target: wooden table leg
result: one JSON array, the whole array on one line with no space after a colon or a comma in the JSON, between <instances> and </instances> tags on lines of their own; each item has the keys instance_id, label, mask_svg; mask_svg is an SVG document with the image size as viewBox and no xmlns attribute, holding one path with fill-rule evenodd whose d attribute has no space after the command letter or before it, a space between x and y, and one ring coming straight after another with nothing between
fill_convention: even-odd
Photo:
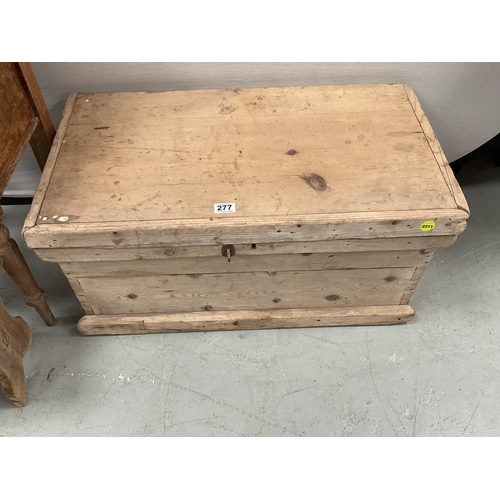
<instances>
[{"instance_id":1,"label":"wooden table leg","mask_svg":"<svg viewBox=\"0 0 500 500\"><path fill-rule=\"evenodd\" d=\"M7 273L21 290L23 292L25 303L34 308L49 327L55 324L55 319L46 301L46 297L45 293L37 284L23 256L22 255L16 242L11 238L7 227L0 222L0 255L3 259L3 267Z\"/></svg>"},{"instance_id":2,"label":"wooden table leg","mask_svg":"<svg viewBox=\"0 0 500 500\"><path fill-rule=\"evenodd\" d=\"M26 379L23 364L23 357L31 345L32 337L32 331L24 320L19 317L13 317L7 312L1 299L0 300L0 384L3 388L5 395L10 400L18 407L25 406L27 401L27 394Z\"/></svg>"}]
</instances>

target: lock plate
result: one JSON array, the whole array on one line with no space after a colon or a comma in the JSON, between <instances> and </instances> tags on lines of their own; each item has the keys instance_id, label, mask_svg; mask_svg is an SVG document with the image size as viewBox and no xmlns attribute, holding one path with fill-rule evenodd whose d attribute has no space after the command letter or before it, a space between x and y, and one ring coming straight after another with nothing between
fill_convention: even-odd
<instances>
[{"instance_id":1,"label":"lock plate","mask_svg":"<svg viewBox=\"0 0 500 500\"><path fill-rule=\"evenodd\" d=\"M228 262L232 261L231 260L231 256L232 258L236 253L234 245L230 244L228 245L223 245L221 251L221 253L223 256L228 258Z\"/></svg>"}]
</instances>

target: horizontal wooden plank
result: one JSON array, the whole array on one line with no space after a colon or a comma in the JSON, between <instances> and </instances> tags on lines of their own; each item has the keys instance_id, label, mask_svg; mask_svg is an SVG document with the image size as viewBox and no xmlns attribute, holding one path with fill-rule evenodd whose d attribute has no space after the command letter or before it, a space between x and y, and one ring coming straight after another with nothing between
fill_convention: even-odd
<instances>
[{"instance_id":1,"label":"horizontal wooden plank","mask_svg":"<svg viewBox=\"0 0 500 500\"><path fill-rule=\"evenodd\" d=\"M259 255L275 255L299 253L339 253L403 251L431 251L438 248L445 248L451 246L456 240L458 236L424 236L426 237L373 239L354 239L306 242L269 243L265 244L260 243L235 245L236 255L254 256ZM170 246L150 247L144 246L133 248L42 248L36 250L37 255L43 260L62 263L69 262L119 261L169 259L221 256L221 245L207 245L205 246Z\"/></svg>"},{"instance_id":2,"label":"horizontal wooden plank","mask_svg":"<svg viewBox=\"0 0 500 500\"><path fill-rule=\"evenodd\" d=\"M468 204L459 184L445 156L441 146L428 119L423 110L417 98L413 89L410 85L404 85L406 93L424 134L443 176L458 207L467 212L469 212Z\"/></svg>"},{"instance_id":3,"label":"horizontal wooden plank","mask_svg":"<svg viewBox=\"0 0 500 500\"><path fill-rule=\"evenodd\" d=\"M234 219L168 221L143 221L139 225L134 221L112 224L108 223L96 224L71 223L71 219L65 220L67 216L58 216L62 219L62 224L40 225L24 229L23 236L29 248L128 247L172 245L180 246L267 243L279 243L293 241L324 241L344 239L356 239L453 236L465 230L468 213L458 210L427 211L356 213L340 215L305 216L300 218L280 217L265 217L253 219ZM435 221L435 226L432 231L422 232L420 225L427 221Z\"/></svg>"},{"instance_id":4,"label":"horizontal wooden plank","mask_svg":"<svg viewBox=\"0 0 500 500\"><path fill-rule=\"evenodd\" d=\"M62 143L63 145L64 136L70 117L74 102L76 98L76 94L71 94L68 99L64 108L61 120L48 157L45 164L43 171L28 214L23 225L22 233L35 226L38 219L41 206L45 197L47 188L49 184Z\"/></svg>"},{"instance_id":5,"label":"horizontal wooden plank","mask_svg":"<svg viewBox=\"0 0 500 500\"><path fill-rule=\"evenodd\" d=\"M404 293L414 289L417 283L410 280L416 268L390 268L386 269L370 269L243 273L116 277L108 278L77 278L88 303L96 314L151 313L163 312L167 313L209 310L227 310L312 307L322 307L399 304Z\"/></svg>"},{"instance_id":6,"label":"horizontal wooden plank","mask_svg":"<svg viewBox=\"0 0 500 500\"><path fill-rule=\"evenodd\" d=\"M67 276L74 277L116 277L139 276L157 276L177 274L188 274L239 273L264 271L269 272L307 270L360 269L367 268L410 267L427 266L433 252L412 251L336 253L310 253L270 255L245 255L237 254L229 261L219 252L219 256L213 256L189 258L168 258L152 260L144 260L61 263L61 267Z\"/></svg>"},{"instance_id":7,"label":"horizontal wooden plank","mask_svg":"<svg viewBox=\"0 0 500 500\"><path fill-rule=\"evenodd\" d=\"M316 327L359 325L385 325L405 323L414 317L414 310L405 304L404 306L380 306L340 307L328 309L292 309L243 311L203 312L172 314L105 315L85 316L79 321L77 326L80 332L85 335L102 335L187 332L203 331L248 330L283 328Z\"/></svg>"},{"instance_id":8,"label":"horizontal wooden plank","mask_svg":"<svg viewBox=\"0 0 500 500\"><path fill-rule=\"evenodd\" d=\"M276 115L332 113L368 113L388 111L397 112L407 104L400 85L345 85L343 86L317 86L270 88L216 89L170 91L164 92L99 93L79 94L80 105L74 112L74 123L92 123L100 117L103 121L99 125L108 126L119 116L155 122L158 117L165 119L199 119L205 117L224 119L229 119L227 110L220 106L223 101L227 102L226 107L236 108L238 102L244 105L230 111L232 116L264 116L274 109ZM106 116L100 108L104 102L110 115Z\"/></svg>"}]
</instances>

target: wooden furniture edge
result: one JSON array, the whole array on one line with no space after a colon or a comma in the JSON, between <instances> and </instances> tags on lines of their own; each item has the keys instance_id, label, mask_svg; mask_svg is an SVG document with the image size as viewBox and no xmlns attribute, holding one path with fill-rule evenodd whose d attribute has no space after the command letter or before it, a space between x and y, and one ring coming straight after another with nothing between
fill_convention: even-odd
<instances>
[{"instance_id":1,"label":"wooden furniture edge","mask_svg":"<svg viewBox=\"0 0 500 500\"><path fill-rule=\"evenodd\" d=\"M68 98L65 107L63 111L62 118L52 145L45 167L42 172L41 178L33 199L30 210L24 223L22 230L23 240L26 232L30 229L35 226L39 214L58 156L69 121L77 94L73 92Z\"/></svg>"},{"instance_id":2,"label":"wooden furniture edge","mask_svg":"<svg viewBox=\"0 0 500 500\"><path fill-rule=\"evenodd\" d=\"M36 253L42 260L59 263L116 261L191 258L220 255L221 246L217 245L195 246L156 245L154 246L144 246L139 249L135 247L97 246L91 248L87 247L55 248L36 248ZM377 238L368 240L350 239L331 241L340 245L336 247L316 249L316 245L324 242L303 242L297 241L273 244L266 252L260 251L261 244L256 246L256 255L299 253L346 253L355 252L423 250L430 251L440 248L448 248L456 242L458 235L450 235L448 236L441 236L381 239ZM374 245L384 245L378 250L374 250L372 246L368 248L363 246L364 242L370 242ZM241 248L250 246L246 245L235 245L236 253L240 254ZM177 255L185 250L189 250L189 255ZM250 253L244 251L243 255L254 255L253 248ZM385 247L386 243L396 243L396 246ZM397 246L402 242L406 242L406 245Z\"/></svg>"},{"instance_id":3,"label":"wooden furniture edge","mask_svg":"<svg viewBox=\"0 0 500 500\"><path fill-rule=\"evenodd\" d=\"M68 275L63 269L63 271L75 294L75 295L79 301L82 308L87 315L92 315L96 314L94 310L90 304L86 300L86 296L83 290L77 277L68 276Z\"/></svg>"},{"instance_id":4,"label":"wooden furniture edge","mask_svg":"<svg viewBox=\"0 0 500 500\"><path fill-rule=\"evenodd\" d=\"M42 126L47 136L51 140L53 140L56 132L40 88L30 62L16 62L15 64L23 84L27 91L27 95L31 103L32 107L36 112L35 114L39 117Z\"/></svg>"},{"instance_id":5,"label":"wooden furniture edge","mask_svg":"<svg viewBox=\"0 0 500 500\"><path fill-rule=\"evenodd\" d=\"M424 112L413 88L408 84L403 84L408 100L422 129L437 163L444 178L456 203L458 208L468 214L470 214L469 206L463 193L446 158L441 146L427 117Z\"/></svg>"},{"instance_id":6,"label":"wooden furniture edge","mask_svg":"<svg viewBox=\"0 0 500 500\"><path fill-rule=\"evenodd\" d=\"M455 222L465 221L470 213L457 203L457 209L435 209L415 211L369 212L351 213L330 215L294 216L276 218L262 217L242 218L232 217L225 219L182 219L150 221L139 221L144 232L188 230L203 230L209 227L222 230L230 228L232 233L253 227L285 225L318 224L342 224L376 220L380 221L395 220L402 221L429 220L448 217ZM114 232L136 232L138 221L102 222L94 223L90 222L44 223L37 224L43 202L72 111L76 94L72 94L68 99L58 131L44 172L22 231L23 237L28 246L35 249L49 247L41 243L39 239L77 234L80 244L74 245L81 248L81 236L94 234L109 235ZM414 111L418 101L411 87L403 84L403 88ZM386 237L410 236L396 232L380 235ZM452 235L452 231L434 231L435 235ZM440 146L429 124L428 128L437 145ZM289 240L301 241L299 233ZM213 244L214 242L194 242L190 244ZM463 224L455 234L461 233L465 228ZM126 247L130 242L124 241L119 247ZM113 242L109 241L104 246L113 246ZM415 102L413 104L408 94L414 97ZM155 243L144 243L151 246ZM157 244L170 243L166 241ZM373 238L371 234L366 238ZM303 241L310 241L309 237Z\"/></svg>"},{"instance_id":7,"label":"wooden furniture edge","mask_svg":"<svg viewBox=\"0 0 500 500\"><path fill-rule=\"evenodd\" d=\"M105 335L155 333L170 333L204 331L233 330L248 330L282 328L294 328L320 326L384 325L405 323L411 320L415 314L414 310L409 305L396 305L392 306L376 306L342 307L327 309L296 309L205 312L166 314L135 314L83 316L76 326L83 335Z\"/></svg>"},{"instance_id":8,"label":"wooden furniture edge","mask_svg":"<svg viewBox=\"0 0 500 500\"><path fill-rule=\"evenodd\" d=\"M15 152L10 161L5 171L5 174L1 180L0 191L2 194L10 179L30 140L35 130L39 123L39 117L33 116L29 122Z\"/></svg>"},{"instance_id":9,"label":"wooden furniture edge","mask_svg":"<svg viewBox=\"0 0 500 500\"><path fill-rule=\"evenodd\" d=\"M428 208L430 209L408 210L373 211L356 212L311 214L307 215L260 216L210 217L189 219L188 218L142 220L138 219L123 221L106 221L94 222L68 221L63 223L53 220L40 222L37 227L44 232L65 232L65 228L77 225L83 229L95 230L101 228L105 230L115 227L137 229L138 223L143 227L164 229L168 228L177 229L185 227L190 229L199 228L230 227L238 226L245 227L271 226L302 224L341 224L371 222L416 221L428 218L437 220L449 218L457 222L466 221L469 214L458 208Z\"/></svg>"},{"instance_id":10,"label":"wooden furniture edge","mask_svg":"<svg viewBox=\"0 0 500 500\"><path fill-rule=\"evenodd\" d=\"M178 240L181 234L184 238L182 245L199 245L261 243L292 241L309 241L343 239L363 239L426 236L418 230L421 223L428 220L444 220L448 221L432 231L433 236L449 236L459 234L465 230L468 213L458 209L387 212L371 212L280 217L265 217L214 219L188 219L86 223L70 222L48 224L26 225L23 231L23 237L28 247L34 249L40 248L85 247L97 246L92 239L98 238L100 242L98 246L122 248L139 245L143 246L174 245L179 246ZM266 235L257 242L251 233L254 229L267 230ZM356 226L363 235L349 233L342 229ZM32 215L30 224L35 224L39 211L39 206ZM65 239L63 243L57 241L57 237ZM140 223L140 234L137 228ZM315 227L314 234L310 230Z\"/></svg>"},{"instance_id":11,"label":"wooden furniture edge","mask_svg":"<svg viewBox=\"0 0 500 500\"><path fill-rule=\"evenodd\" d=\"M252 91L250 92L266 90L271 91L275 90L292 89L290 90L307 88L310 89L318 89L328 87L355 87L360 89L364 88L385 87L396 87L404 85L400 83L369 83L365 84L361 83L359 84L337 84L315 85L295 85L244 87L223 87L199 89L171 89L155 91L121 91L113 92L113 94L147 95L154 94L189 93L199 93L229 91ZM84 98L90 96L108 96L110 92L82 92L77 94Z\"/></svg>"}]
</instances>

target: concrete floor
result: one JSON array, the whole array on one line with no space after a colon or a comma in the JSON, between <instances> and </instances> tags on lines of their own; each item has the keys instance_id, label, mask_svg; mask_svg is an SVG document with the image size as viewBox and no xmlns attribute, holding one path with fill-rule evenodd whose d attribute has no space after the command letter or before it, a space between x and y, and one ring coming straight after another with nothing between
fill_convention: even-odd
<instances>
[{"instance_id":1,"label":"concrete floor","mask_svg":"<svg viewBox=\"0 0 500 500\"><path fill-rule=\"evenodd\" d=\"M110 337L81 337L74 326L83 312L57 264L43 262L22 244L20 229L29 207L6 205L4 221L19 244L39 284L45 289L58 322L55 327L47 328L33 310L25 306L20 293L3 271L0 276L0 293L11 315L21 315L34 330L33 345L23 360L28 380L28 406L18 410L0 393L0 436L499 436L500 428L500 170L482 158L464 167L459 177L472 211L468 228L453 247L437 252L410 303L418 312L412 323L385 327L355 327L235 332L192 333Z\"/></svg>"}]
</instances>

